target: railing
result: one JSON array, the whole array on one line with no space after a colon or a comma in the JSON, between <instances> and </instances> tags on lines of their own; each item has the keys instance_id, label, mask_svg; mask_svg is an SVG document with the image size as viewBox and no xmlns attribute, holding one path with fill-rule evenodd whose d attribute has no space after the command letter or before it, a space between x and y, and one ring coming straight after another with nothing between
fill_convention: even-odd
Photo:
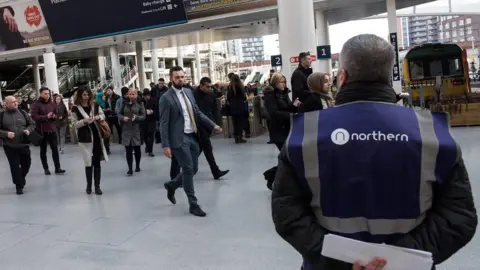
<instances>
[{"instance_id":1,"label":"railing","mask_svg":"<svg viewBox=\"0 0 480 270\"><path fill-rule=\"evenodd\" d=\"M137 75L137 71L135 66L133 69L132 69L127 73L126 74L122 79L122 85L124 86L128 84L129 84L130 80L136 76Z\"/></svg>"}]
</instances>

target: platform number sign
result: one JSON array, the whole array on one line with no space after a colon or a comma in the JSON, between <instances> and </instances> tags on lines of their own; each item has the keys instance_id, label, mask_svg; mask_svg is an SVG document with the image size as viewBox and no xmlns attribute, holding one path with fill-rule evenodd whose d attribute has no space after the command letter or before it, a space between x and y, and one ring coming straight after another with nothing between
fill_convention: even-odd
<instances>
[{"instance_id":1,"label":"platform number sign","mask_svg":"<svg viewBox=\"0 0 480 270\"><path fill-rule=\"evenodd\" d=\"M331 59L331 46L329 45L323 45L321 46L317 46L317 59L322 60L326 60Z\"/></svg>"},{"instance_id":2,"label":"platform number sign","mask_svg":"<svg viewBox=\"0 0 480 270\"><path fill-rule=\"evenodd\" d=\"M273 67L277 67L282 66L282 56L280 55L272 55L271 58L271 66Z\"/></svg>"},{"instance_id":3,"label":"platform number sign","mask_svg":"<svg viewBox=\"0 0 480 270\"><path fill-rule=\"evenodd\" d=\"M390 42L394 48L395 52L395 56L393 69L392 78L393 81L401 81L399 60L398 45L398 37L397 33L390 33L389 37L390 41Z\"/></svg>"}]
</instances>

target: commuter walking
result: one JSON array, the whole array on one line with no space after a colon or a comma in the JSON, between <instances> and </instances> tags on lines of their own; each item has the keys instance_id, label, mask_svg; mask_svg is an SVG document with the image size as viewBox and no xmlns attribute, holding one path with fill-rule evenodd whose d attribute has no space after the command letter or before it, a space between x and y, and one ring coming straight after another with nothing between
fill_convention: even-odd
<instances>
[{"instance_id":1,"label":"commuter walking","mask_svg":"<svg viewBox=\"0 0 480 270\"><path fill-rule=\"evenodd\" d=\"M63 104L63 99L61 95L55 95L54 99L58 109L58 115L56 123L56 129L58 141L59 151L62 155L64 152L64 150L66 138L66 133L68 126L68 110L64 103Z\"/></svg>"},{"instance_id":2,"label":"commuter walking","mask_svg":"<svg viewBox=\"0 0 480 270\"><path fill-rule=\"evenodd\" d=\"M230 114L232 115L234 132L235 143L237 144L246 143L247 141L243 139L243 132L248 123L248 104L244 86L238 75L233 74L231 78L227 95L227 102L230 108Z\"/></svg>"},{"instance_id":3,"label":"commuter walking","mask_svg":"<svg viewBox=\"0 0 480 270\"><path fill-rule=\"evenodd\" d=\"M296 70L292 74L291 80L292 90L292 99L295 100L298 98L302 103L306 95L311 92L308 86L307 79L313 72L311 67L312 63L311 57L309 52L303 52L299 54L299 64Z\"/></svg>"},{"instance_id":4,"label":"commuter walking","mask_svg":"<svg viewBox=\"0 0 480 270\"><path fill-rule=\"evenodd\" d=\"M460 148L451 134L448 114L441 112L419 111L397 105L397 96L391 84L395 55L393 45L376 35L365 34L353 37L346 42L340 54L340 65L338 77L339 91L335 100L337 106L330 109L293 115L291 133L279 157L278 168L272 195L272 217L278 234L300 252L304 260L304 270L352 270L352 264L323 257L321 252L324 236L329 233L371 243L384 244L432 252L434 264L441 264L470 242L476 231L478 220L469 179Z\"/></svg>"},{"instance_id":5,"label":"commuter walking","mask_svg":"<svg viewBox=\"0 0 480 270\"><path fill-rule=\"evenodd\" d=\"M52 157L55 168L55 174L63 174L66 172L61 168L58 147L58 140L56 132L56 123L59 114L58 107L51 101L50 89L43 87L40 90L40 95L38 100L33 105L31 111L31 115L36 124L36 130L44 137L40 145L40 156L45 175L51 175L48 164L47 155L47 145L49 145L52 153Z\"/></svg>"},{"instance_id":6,"label":"commuter walking","mask_svg":"<svg viewBox=\"0 0 480 270\"><path fill-rule=\"evenodd\" d=\"M200 151L198 143L198 127L202 124L206 129L219 132L223 130L200 111L190 90L183 87L185 79L185 73L181 67L177 66L170 69L170 79L172 83L172 87L164 94L160 100L160 129L162 140L162 144L164 151L164 155L169 158L175 157L182 168L182 172L177 175L175 179L164 184L167 191L167 197L172 204L176 204L175 191L182 185L187 196L190 207L189 212L196 216L207 216L198 204L194 189L193 176L198 172L198 158Z\"/></svg>"},{"instance_id":7,"label":"commuter walking","mask_svg":"<svg viewBox=\"0 0 480 270\"><path fill-rule=\"evenodd\" d=\"M297 108L300 104L299 100L292 102L289 96L289 90L286 86L286 79L284 75L280 73L275 73L271 75L270 84L264 91L264 99L267 112L270 117L270 125L269 130L271 134L272 141L280 151L281 150L288 136L290 129L290 118L291 114L297 112ZM275 166L264 172L264 176L267 181L267 186L271 191L277 170L277 166Z\"/></svg>"},{"instance_id":8,"label":"commuter walking","mask_svg":"<svg viewBox=\"0 0 480 270\"><path fill-rule=\"evenodd\" d=\"M158 104L156 101L151 98L151 93L149 89L145 89L143 93L144 99L143 101L145 106L146 116L145 120L143 124L143 136L145 144L145 151L150 157L154 157L153 150L154 139L156 128L157 123L159 119Z\"/></svg>"},{"instance_id":9,"label":"commuter walking","mask_svg":"<svg viewBox=\"0 0 480 270\"><path fill-rule=\"evenodd\" d=\"M28 114L24 111L18 108L18 103L14 96L7 96L5 99L5 110L0 113L0 137L3 142L3 148L10 166L11 175L13 184L16 186L16 193L19 195L23 194L23 190L26 183L26 177L29 171L31 164L31 154L29 146L28 136L34 131L35 124Z\"/></svg>"},{"instance_id":10,"label":"commuter walking","mask_svg":"<svg viewBox=\"0 0 480 270\"><path fill-rule=\"evenodd\" d=\"M113 135L113 126L116 129L118 136L119 143L121 144L122 132L118 119L118 116L116 112L115 107L117 102L121 97L114 92L112 87L108 87L105 92L105 108L104 112L106 116L106 120ZM111 137L104 139L104 144L108 155L111 155L110 144Z\"/></svg>"},{"instance_id":11,"label":"commuter walking","mask_svg":"<svg viewBox=\"0 0 480 270\"><path fill-rule=\"evenodd\" d=\"M101 161L103 160L108 161L108 155L101 137L99 123L98 121L105 120L105 116L103 110L95 101L95 94L89 89L85 87L81 87L77 90L72 111L72 124L76 131L78 139L78 145L82 154L85 166L85 172L87 185L86 188L86 193L91 195L92 189L92 176L94 183L94 191L96 195L102 195L103 193L100 186L101 180Z\"/></svg>"},{"instance_id":12,"label":"commuter walking","mask_svg":"<svg viewBox=\"0 0 480 270\"><path fill-rule=\"evenodd\" d=\"M137 90L132 88L128 92L128 99L124 100L118 112L118 118L122 123L122 144L125 146L128 169L127 175L132 177L133 173L132 167L133 165L133 153L135 153L135 159L136 167L135 172L141 172L140 163L141 159L142 131L142 123L146 117L144 104L138 100Z\"/></svg>"}]
</instances>

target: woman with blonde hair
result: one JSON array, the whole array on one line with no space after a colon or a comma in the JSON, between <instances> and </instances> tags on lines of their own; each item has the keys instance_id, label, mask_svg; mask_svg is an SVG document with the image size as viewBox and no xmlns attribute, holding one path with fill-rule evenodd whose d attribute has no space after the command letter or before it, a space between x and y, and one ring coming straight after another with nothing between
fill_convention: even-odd
<instances>
[{"instance_id":1,"label":"woman with blonde hair","mask_svg":"<svg viewBox=\"0 0 480 270\"><path fill-rule=\"evenodd\" d=\"M98 104L94 102L95 96L93 92L86 87L79 87L76 93L71 115L72 121L72 125L76 130L78 140L78 144L82 153L85 165L86 181L87 182L86 193L91 195L92 189L92 175L93 177L95 190L95 194L102 195L103 193L100 188L101 174L101 161L103 160L107 161L108 157L105 149L103 140L101 138L98 121L105 120L104 112Z\"/></svg>"},{"instance_id":2,"label":"woman with blonde hair","mask_svg":"<svg viewBox=\"0 0 480 270\"><path fill-rule=\"evenodd\" d=\"M288 95L290 91L286 86L286 79L284 75L278 72L271 75L270 86L266 87L264 91L264 100L266 109L270 119L269 131L271 135L271 140L277 147L280 151L283 146L289 134L290 128L290 114L297 112L297 108L301 103L297 100L293 103ZM267 181L267 187L271 189L276 173L277 168L276 166L264 172L264 176Z\"/></svg>"},{"instance_id":3,"label":"woman with blonde hair","mask_svg":"<svg viewBox=\"0 0 480 270\"><path fill-rule=\"evenodd\" d=\"M310 75L307 80L307 84L311 92L305 98L300 107L300 112L304 112L315 111L325 109L334 106L334 101L332 97L330 92L331 84L331 79L329 74L319 72L315 72Z\"/></svg>"}]
</instances>

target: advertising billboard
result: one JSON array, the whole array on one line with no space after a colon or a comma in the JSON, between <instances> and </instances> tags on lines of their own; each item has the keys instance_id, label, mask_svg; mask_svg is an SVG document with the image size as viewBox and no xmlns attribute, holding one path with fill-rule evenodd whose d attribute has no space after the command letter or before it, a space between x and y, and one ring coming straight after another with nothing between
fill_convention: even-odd
<instances>
[{"instance_id":1,"label":"advertising billboard","mask_svg":"<svg viewBox=\"0 0 480 270\"><path fill-rule=\"evenodd\" d=\"M31 0L29 1L10 1L8 5L0 6L0 11L1 15L0 20L0 51L5 51L19 49L52 43L51 37L41 9L37 0Z\"/></svg>"},{"instance_id":2,"label":"advertising billboard","mask_svg":"<svg viewBox=\"0 0 480 270\"><path fill-rule=\"evenodd\" d=\"M185 9L189 19L193 19L206 17L219 15L229 13L243 11L259 8L268 7L277 5L277 0L184 0L185 5Z\"/></svg>"},{"instance_id":3,"label":"advertising billboard","mask_svg":"<svg viewBox=\"0 0 480 270\"><path fill-rule=\"evenodd\" d=\"M61 44L133 32L179 24L188 22L187 21L184 5L184 0L148 0L132 1L124 0L120 1L116 0L38 0L41 6L46 18L54 44Z\"/></svg>"}]
</instances>

